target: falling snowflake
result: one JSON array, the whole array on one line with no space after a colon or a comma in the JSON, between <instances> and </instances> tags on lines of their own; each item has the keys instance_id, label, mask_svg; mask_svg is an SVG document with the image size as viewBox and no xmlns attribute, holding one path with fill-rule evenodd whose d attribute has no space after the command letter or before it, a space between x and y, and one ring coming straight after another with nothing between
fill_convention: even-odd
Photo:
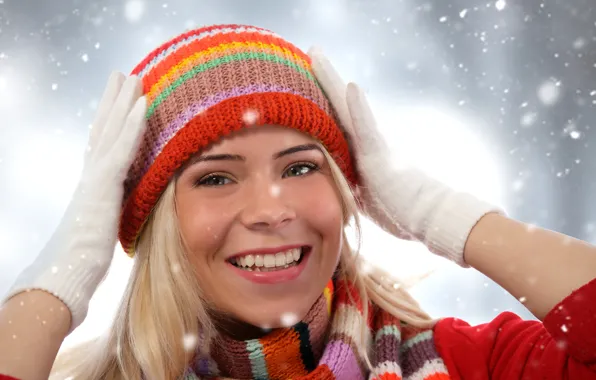
<instances>
[{"instance_id":1,"label":"falling snowflake","mask_svg":"<svg viewBox=\"0 0 596 380\"><path fill-rule=\"evenodd\" d=\"M81 56L81 60L84 62L88 62L89 61L89 57L88 54L84 54Z\"/></svg>"},{"instance_id":2,"label":"falling snowflake","mask_svg":"<svg viewBox=\"0 0 596 380\"><path fill-rule=\"evenodd\" d=\"M467 15L468 9L463 9L459 14L460 18L464 18Z\"/></svg>"},{"instance_id":3,"label":"falling snowflake","mask_svg":"<svg viewBox=\"0 0 596 380\"><path fill-rule=\"evenodd\" d=\"M502 11L505 7L506 5L506 1L504 0L498 0L497 2L496 0L495 6L498 11Z\"/></svg>"},{"instance_id":4,"label":"falling snowflake","mask_svg":"<svg viewBox=\"0 0 596 380\"><path fill-rule=\"evenodd\" d=\"M139 22L142 17L145 11L145 2L142 0L129 0L125 5L125 12L124 12L126 20L132 23Z\"/></svg>"},{"instance_id":5,"label":"falling snowflake","mask_svg":"<svg viewBox=\"0 0 596 380\"><path fill-rule=\"evenodd\" d=\"M561 83L562 82L550 79L542 83L539 87L537 93L539 100L545 105L550 106L555 104L559 100L561 93Z\"/></svg>"},{"instance_id":6,"label":"falling snowflake","mask_svg":"<svg viewBox=\"0 0 596 380\"><path fill-rule=\"evenodd\" d=\"M272 185L269 190L270 190L270 194L274 197L278 197L280 195L281 191L280 186L278 185Z\"/></svg>"},{"instance_id":7,"label":"falling snowflake","mask_svg":"<svg viewBox=\"0 0 596 380\"><path fill-rule=\"evenodd\" d=\"M287 312L288 313L283 313L281 316L281 322L284 327L289 327L295 325L299 320L298 316L297 315L293 313Z\"/></svg>"},{"instance_id":8,"label":"falling snowflake","mask_svg":"<svg viewBox=\"0 0 596 380\"><path fill-rule=\"evenodd\" d=\"M525 127L528 127L532 125L536 122L538 116L536 112L527 112L521 117L520 124Z\"/></svg>"},{"instance_id":9,"label":"falling snowflake","mask_svg":"<svg viewBox=\"0 0 596 380\"><path fill-rule=\"evenodd\" d=\"M416 70L418 67L418 63L415 61L410 61L412 62L408 62L406 66L407 70L411 70L409 71Z\"/></svg>"},{"instance_id":10,"label":"falling snowflake","mask_svg":"<svg viewBox=\"0 0 596 380\"><path fill-rule=\"evenodd\" d=\"M586 41L585 38L579 37L573 43L573 45L574 49L578 50L582 48L586 45Z\"/></svg>"},{"instance_id":11,"label":"falling snowflake","mask_svg":"<svg viewBox=\"0 0 596 380\"><path fill-rule=\"evenodd\" d=\"M518 192L522 190L525 184L523 180L521 179L516 179L512 184L512 189L514 192Z\"/></svg>"},{"instance_id":12,"label":"falling snowflake","mask_svg":"<svg viewBox=\"0 0 596 380\"><path fill-rule=\"evenodd\" d=\"M191 19L190 19L186 21L185 20L184 25L185 29L189 30L197 27L197 22Z\"/></svg>"},{"instance_id":13,"label":"falling snowflake","mask_svg":"<svg viewBox=\"0 0 596 380\"><path fill-rule=\"evenodd\" d=\"M189 352L194 351L197 345L198 341L198 336L193 334L185 334L183 338L183 344L186 351Z\"/></svg>"},{"instance_id":14,"label":"falling snowflake","mask_svg":"<svg viewBox=\"0 0 596 380\"><path fill-rule=\"evenodd\" d=\"M371 272L373 269L372 265L366 261L362 261L361 264L360 269L363 274L367 274Z\"/></svg>"},{"instance_id":15,"label":"falling snowflake","mask_svg":"<svg viewBox=\"0 0 596 380\"><path fill-rule=\"evenodd\" d=\"M257 122L259 115L257 111L255 110L248 110L244 113L243 118L243 120L246 125L253 125Z\"/></svg>"},{"instance_id":16,"label":"falling snowflake","mask_svg":"<svg viewBox=\"0 0 596 380\"><path fill-rule=\"evenodd\" d=\"M563 135L568 135L570 138L575 140L580 138L582 135L581 131L577 131L577 126L574 120L572 119L567 122L567 123L564 129L563 130Z\"/></svg>"}]
</instances>

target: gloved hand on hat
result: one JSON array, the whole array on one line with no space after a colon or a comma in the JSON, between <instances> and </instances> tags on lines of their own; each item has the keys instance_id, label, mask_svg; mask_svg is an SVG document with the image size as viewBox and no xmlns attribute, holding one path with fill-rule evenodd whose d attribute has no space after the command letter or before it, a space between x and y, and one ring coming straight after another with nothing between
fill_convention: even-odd
<instances>
[{"instance_id":1,"label":"gloved hand on hat","mask_svg":"<svg viewBox=\"0 0 596 380\"><path fill-rule=\"evenodd\" d=\"M90 133L88 149L85 154L84 165L80 181L61 221L55 232L33 263L21 273L8 294L8 298L27 290L39 289L50 293L61 300L71 311L71 331L83 322L86 316L90 299L107 272L114 254L124 189L123 184L138 148L140 137L146 126L146 101L142 94L142 81L135 76L127 77L120 73L114 73L110 78L100 104Z\"/></svg>"},{"instance_id":2,"label":"gloved hand on hat","mask_svg":"<svg viewBox=\"0 0 596 380\"><path fill-rule=\"evenodd\" d=\"M412 167L402 167L392 159L389 149L378 129L374 117L363 92L355 83L345 84L330 62L318 48L312 48L309 52L314 73L334 108L352 146L359 178L358 194L362 204L363 212L382 228L399 238L419 241L425 244L430 251L454 262L463 267L467 267L463 254L466 241L473 227L485 214L493 212L503 212L497 207L480 200L469 194L458 192Z\"/></svg>"}]
</instances>

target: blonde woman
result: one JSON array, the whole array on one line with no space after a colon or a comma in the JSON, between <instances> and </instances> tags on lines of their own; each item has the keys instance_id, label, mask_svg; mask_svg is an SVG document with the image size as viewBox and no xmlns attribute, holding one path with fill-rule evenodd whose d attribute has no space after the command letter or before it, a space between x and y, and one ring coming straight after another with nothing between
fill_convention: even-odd
<instances>
[{"instance_id":1,"label":"blonde woman","mask_svg":"<svg viewBox=\"0 0 596 380\"><path fill-rule=\"evenodd\" d=\"M586 243L508 219L498 208L452 190L414 170L398 167L392 162L360 88L352 84L345 86L319 50L307 55L272 32L252 26L218 25L190 31L160 46L137 66L130 77L112 75L93 124L82 179L61 223L35 262L21 273L0 310L0 371L2 379L153 379L448 379L596 379L596 249ZM432 320L397 283L381 271L360 266L356 247L349 246L343 229L349 224L358 225L358 213L364 213L397 237L420 240L434 253L483 272L517 297L526 297L526 306L541 321L523 321L512 313L503 313L490 323L473 327L457 319ZM85 319L89 300L106 272L118 238L135 265L112 328L98 339L56 357L63 339Z\"/></svg>"}]
</instances>

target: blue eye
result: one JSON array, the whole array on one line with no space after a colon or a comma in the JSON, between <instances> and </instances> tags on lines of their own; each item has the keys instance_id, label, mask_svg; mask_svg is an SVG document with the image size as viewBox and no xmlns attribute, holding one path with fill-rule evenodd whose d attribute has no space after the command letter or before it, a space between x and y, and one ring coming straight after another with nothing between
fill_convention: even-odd
<instances>
[{"instance_id":1,"label":"blue eye","mask_svg":"<svg viewBox=\"0 0 596 380\"><path fill-rule=\"evenodd\" d=\"M204 177L197 181L195 185L198 186L203 186L214 187L226 185L232 182L232 180L222 175L215 174L211 174L209 175Z\"/></svg>"},{"instance_id":2,"label":"blue eye","mask_svg":"<svg viewBox=\"0 0 596 380\"><path fill-rule=\"evenodd\" d=\"M301 176L311 173L313 171L318 170L318 166L312 163L308 163L300 163L294 164L286 169L282 177L283 178Z\"/></svg>"}]
</instances>

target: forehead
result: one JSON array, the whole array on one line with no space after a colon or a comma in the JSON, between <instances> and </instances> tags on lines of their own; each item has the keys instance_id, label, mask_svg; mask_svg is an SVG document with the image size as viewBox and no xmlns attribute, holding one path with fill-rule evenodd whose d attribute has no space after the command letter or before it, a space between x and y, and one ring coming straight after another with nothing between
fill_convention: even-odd
<instances>
[{"instance_id":1,"label":"forehead","mask_svg":"<svg viewBox=\"0 0 596 380\"><path fill-rule=\"evenodd\" d=\"M207 147L198 154L221 152L225 150L241 150L247 152L254 151L258 152L261 151L278 150L287 148L296 145L317 142L314 138L300 131L287 127L275 125L267 125L265 126L251 127L235 132L211 145Z\"/></svg>"}]
</instances>

